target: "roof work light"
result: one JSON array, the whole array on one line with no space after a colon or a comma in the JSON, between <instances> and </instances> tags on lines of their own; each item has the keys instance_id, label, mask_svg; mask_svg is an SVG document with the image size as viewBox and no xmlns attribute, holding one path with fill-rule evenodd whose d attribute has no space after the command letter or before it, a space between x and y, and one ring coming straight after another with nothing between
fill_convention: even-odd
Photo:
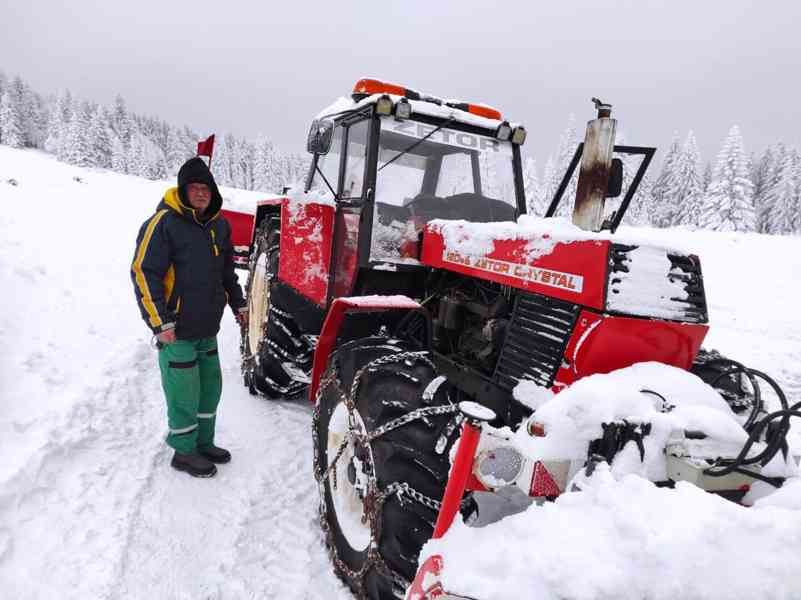
<instances>
[{"instance_id":1,"label":"roof work light","mask_svg":"<svg viewBox=\"0 0 801 600\"><path fill-rule=\"evenodd\" d=\"M496 131L496 138L501 141L508 141L512 135L512 129L510 125L507 121L503 121L498 127Z\"/></svg>"},{"instance_id":2,"label":"roof work light","mask_svg":"<svg viewBox=\"0 0 801 600\"><path fill-rule=\"evenodd\" d=\"M379 98L376 102L376 113L380 115L390 115L392 112L393 104L391 98L385 94Z\"/></svg>"},{"instance_id":3,"label":"roof work light","mask_svg":"<svg viewBox=\"0 0 801 600\"><path fill-rule=\"evenodd\" d=\"M402 97L395 106L395 115L396 119L400 120L407 119L411 117L412 109L410 102L406 99Z\"/></svg>"},{"instance_id":4,"label":"roof work light","mask_svg":"<svg viewBox=\"0 0 801 600\"><path fill-rule=\"evenodd\" d=\"M525 141L527 134L525 128L522 126L518 126L513 131L511 140L514 144L518 145L522 145Z\"/></svg>"}]
</instances>

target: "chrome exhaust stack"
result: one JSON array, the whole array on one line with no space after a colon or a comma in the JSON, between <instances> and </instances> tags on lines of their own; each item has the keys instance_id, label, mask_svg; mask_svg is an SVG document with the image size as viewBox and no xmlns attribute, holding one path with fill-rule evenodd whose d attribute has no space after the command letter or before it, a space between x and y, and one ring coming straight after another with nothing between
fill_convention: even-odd
<instances>
[{"instance_id":1,"label":"chrome exhaust stack","mask_svg":"<svg viewBox=\"0 0 801 600\"><path fill-rule=\"evenodd\" d=\"M612 165L617 121L611 117L612 104L606 104L596 98L592 98L598 113L597 118L588 122L584 144L572 221L576 226L589 231L600 231L603 223L605 199L608 195L608 188Z\"/></svg>"}]
</instances>

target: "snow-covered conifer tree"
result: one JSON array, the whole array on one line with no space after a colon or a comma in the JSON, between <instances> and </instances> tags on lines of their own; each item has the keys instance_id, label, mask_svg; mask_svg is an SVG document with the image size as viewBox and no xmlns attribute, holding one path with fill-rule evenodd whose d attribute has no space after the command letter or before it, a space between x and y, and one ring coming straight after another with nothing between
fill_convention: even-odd
<instances>
[{"instance_id":1,"label":"snow-covered conifer tree","mask_svg":"<svg viewBox=\"0 0 801 600\"><path fill-rule=\"evenodd\" d=\"M128 157L127 152L121 140L116 135L112 133L111 138L111 169L116 172L121 173L128 173Z\"/></svg>"},{"instance_id":2,"label":"snow-covered conifer tree","mask_svg":"<svg viewBox=\"0 0 801 600\"><path fill-rule=\"evenodd\" d=\"M170 127L168 134L168 149L166 155L167 176L172 176L176 175L181 166L187 159L191 157L191 151L187 150L186 144L183 133L180 129Z\"/></svg>"},{"instance_id":3,"label":"snow-covered conifer tree","mask_svg":"<svg viewBox=\"0 0 801 600\"><path fill-rule=\"evenodd\" d=\"M94 161L93 151L89 137L89 132L91 120L92 106L86 102L80 102L76 99L73 103L73 110L65 141L66 146L64 150L66 161L78 166L94 166Z\"/></svg>"},{"instance_id":4,"label":"snow-covered conifer tree","mask_svg":"<svg viewBox=\"0 0 801 600\"><path fill-rule=\"evenodd\" d=\"M766 217L765 232L773 234L785 234L792 233L794 229L795 173L793 155L791 151L779 145L776 152L778 162L772 183L765 193Z\"/></svg>"},{"instance_id":5,"label":"snow-covered conifer tree","mask_svg":"<svg viewBox=\"0 0 801 600\"><path fill-rule=\"evenodd\" d=\"M754 200L756 224L756 231L763 233L767 233L767 221L769 210L767 194L774 182L776 167L776 162L773 148L768 147L762 156L759 160L754 161L755 167L753 171L752 179L754 184Z\"/></svg>"},{"instance_id":6,"label":"snow-covered conifer tree","mask_svg":"<svg viewBox=\"0 0 801 600\"><path fill-rule=\"evenodd\" d=\"M658 227L669 227L675 224L678 211L678 196L679 192L678 179L678 169L683 156L678 135L674 135L672 142L663 160L661 172L653 186L652 191L653 204L651 213L652 223Z\"/></svg>"},{"instance_id":7,"label":"snow-covered conifer tree","mask_svg":"<svg viewBox=\"0 0 801 600\"><path fill-rule=\"evenodd\" d=\"M705 195L708 190L712 179L712 166L710 161L707 161L704 168L702 177L702 181L703 191Z\"/></svg>"},{"instance_id":8,"label":"snow-covered conifer tree","mask_svg":"<svg viewBox=\"0 0 801 600\"><path fill-rule=\"evenodd\" d=\"M262 134L257 138L253 169L254 177L254 189L266 192L275 192L272 182L272 164L274 160L274 154L272 145Z\"/></svg>"},{"instance_id":9,"label":"snow-covered conifer tree","mask_svg":"<svg viewBox=\"0 0 801 600\"><path fill-rule=\"evenodd\" d=\"M533 157L527 157L523 164L523 182L527 206L527 214L543 217L547 209L543 187L538 176L536 159Z\"/></svg>"},{"instance_id":10,"label":"snow-covered conifer tree","mask_svg":"<svg viewBox=\"0 0 801 600\"><path fill-rule=\"evenodd\" d=\"M653 184L651 179L646 172L624 216L622 223L637 226L647 226L652 224L651 212L653 208L652 190ZM624 193L631 180L624 175ZM624 166L626 165L626 161L624 161Z\"/></svg>"},{"instance_id":11,"label":"snow-covered conifer tree","mask_svg":"<svg viewBox=\"0 0 801 600\"><path fill-rule=\"evenodd\" d=\"M560 137L553 168L549 174L550 178L546 180L548 203L552 200L565 174L579 142L575 115L571 114L568 119L568 124ZM561 199L559 208L556 213L557 216L567 216L571 214L575 200L576 190L579 168L577 167Z\"/></svg>"},{"instance_id":12,"label":"snow-covered conifer tree","mask_svg":"<svg viewBox=\"0 0 801 600\"><path fill-rule=\"evenodd\" d=\"M756 221L753 200L753 184L750 178L741 133L736 125L731 128L724 142L718 157L712 180L705 196L701 219L701 226L718 231L755 231Z\"/></svg>"},{"instance_id":13,"label":"snow-covered conifer tree","mask_svg":"<svg viewBox=\"0 0 801 600\"><path fill-rule=\"evenodd\" d=\"M21 100L14 85L6 86L0 98L0 142L6 145L16 148L21 148L25 146L25 133L20 104Z\"/></svg>"},{"instance_id":14,"label":"snow-covered conifer tree","mask_svg":"<svg viewBox=\"0 0 801 600\"><path fill-rule=\"evenodd\" d=\"M112 166L112 147L109 118L109 115L104 107L97 107L91 115L88 137L92 162L96 167L109 168Z\"/></svg>"},{"instance_id":15,"label":"snow-covered conifer tree","mask_svg":"<svg viewBox=\"0 0 801 600\"><path fill-rule=\"evenodd\" d=\"M794 180L795 184L794 189L794 201L791 209L792 231L795 233L801 233L801 155L798 150L793 148Z\"/></svg>"},{"instance_id":16,"label":"snow-covered conifer tree","mask_svg":"<svg viewBox=\"0 0 801 600\"><path fill-rule=\"evenodd\" d=\"M675 172L676 198L675 196L676 210L674 224L698 226L700 219L704 195L703 190L702 174L700 172L700 156L694 134L690 131L681 149Z\"/></svg>"},{"instance_id":17,"label":"snow-covered conifer tree","mask_svg":"<svg viewBox=\"0 0 801 600\"><path fill-rule=\"evenodd\" d=\"M133 130L133 125L129 116L124 99L118 94L115 99L111 117L111 128L120 140L125 148L130 142L131 135Z\"/></svg>"},{"instance_id":18,"label":"snow-covered conifer tree","mask_svg":"<svg viewBox=\"0 0 801 600\"><path fill-rule=\"evenodd\" d=\"M549 156L546 161L543 173L542 185L545 201L546 211L553 199L556 189L551 187L555 177L556 163L553 156Z\"/></svg>"}]
</instances>

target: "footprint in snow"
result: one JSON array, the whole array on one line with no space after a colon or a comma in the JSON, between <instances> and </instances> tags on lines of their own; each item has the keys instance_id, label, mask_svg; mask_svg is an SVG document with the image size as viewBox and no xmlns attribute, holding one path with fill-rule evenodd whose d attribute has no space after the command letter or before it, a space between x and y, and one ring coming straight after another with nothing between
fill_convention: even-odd
<instances>
[{"instance_id":1,"label":"footprint in snow","mask_svg":"<svg viewBox=\"0 0 801 600\"><path fill-rule=\"evenodd\" d=\"M26 433L29 428L33 425L34 421L23 422L21 421L15 421L11 423L15 432L21 434Z\"/></svg>"},{"instance_id":2,"label":"footprint in snow","mask_svg":"<svg viewBox=\"0 0 801 600\"><path fill-rule=\"evenodd\" d=\"M11 555L13 548L13 539L11 534L9 530L4 528L0 528L0 563L2 563L4 559Z\"/></svg>"}]
</instances>

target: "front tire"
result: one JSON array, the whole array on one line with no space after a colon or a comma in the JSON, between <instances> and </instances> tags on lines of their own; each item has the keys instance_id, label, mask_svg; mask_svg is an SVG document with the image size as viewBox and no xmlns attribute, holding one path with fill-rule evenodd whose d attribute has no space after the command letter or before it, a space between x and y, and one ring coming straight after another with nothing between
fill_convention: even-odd
<instances>
[{"instance_id":1,"label":"front tire","mask_svg":"<svg viewBox=\"0 0 801 600\"><path fill-rule=\"evenodd\" d=\"M402 597L406 585L414 578L420 548L431 537L449 472L448 450L458 435L457 413L444 378L437 376L427 352L411 351L396 340L374 337L345 344L331 357L327 371L322 380L314 418L315 470L321 493L321 521L337 573L359 597L380 600ZM410 420L394 428L404 416Z\"/></svg>"}]
</instances>

